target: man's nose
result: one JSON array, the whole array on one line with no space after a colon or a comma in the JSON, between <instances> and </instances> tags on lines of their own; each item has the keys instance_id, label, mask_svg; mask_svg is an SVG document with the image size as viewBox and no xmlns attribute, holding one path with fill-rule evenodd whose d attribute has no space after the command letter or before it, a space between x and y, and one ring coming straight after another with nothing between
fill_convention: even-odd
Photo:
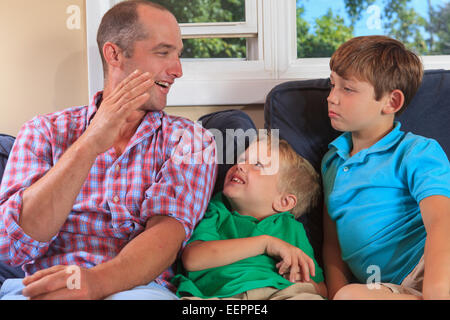
<instances>
[{"instance_id":1,"label":"man's nose","mask_svg":"<svg viewBox=\"0 0 450 320\"><path fill-rule=\"evenodd\" d=\"M178 78L182 77L183 73L182 71L182 67L180 58L177 56L174 60L168 71L173 77Z\"/></svg>"}]
</instances>

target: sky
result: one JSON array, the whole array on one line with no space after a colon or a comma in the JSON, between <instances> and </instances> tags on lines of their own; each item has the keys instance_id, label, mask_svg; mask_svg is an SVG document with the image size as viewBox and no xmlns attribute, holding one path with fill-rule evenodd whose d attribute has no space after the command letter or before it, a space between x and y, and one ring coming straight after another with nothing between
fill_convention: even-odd
<instances>
[{"instance_id":1,"label":"sky","mask_svg":"<svg viewBox=\"0 0 450 320\"><path fill-rule=\"evenodd\" d=\"M335 15L339 15L344 18L346 22L350 20L345 10L344 4L344 0L297 0L297 6L303 5L305 9L304 18L310 25L314 25L314 19L325 14L330 7ZM365 35L382 34L382 23L380 24L378 19L376 19L377 15L377 10L381 10L381 14L384 9L383 0L378 0L373 4L377 6L365 12L361 20L356 24L354 36ZM419 13L427 14L428 8L427 0L411 0L411 4L415 10ZM443 5L449 2L450 0L431 0L432 6Z\"/></svg>"}]
</instances>

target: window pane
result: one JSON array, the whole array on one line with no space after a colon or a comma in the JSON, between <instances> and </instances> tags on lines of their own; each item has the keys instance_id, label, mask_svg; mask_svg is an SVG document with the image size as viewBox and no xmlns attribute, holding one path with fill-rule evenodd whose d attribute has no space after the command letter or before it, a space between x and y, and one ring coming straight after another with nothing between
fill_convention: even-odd
<instances>
[{"instance_id":1,"label":"window pane","mask_svg":"<svg viewBox=\"0 0 450 320\"><path fill-rule=\"evenodd\" d=\"M162 5L170 10L176 16L179 23L195 23L218 22L238 22L245 21L245 0L191 0L187 1L173 0L153 0L151 1Z\"/></svg>"},{"instance_id":2,"label":"window pane","mask_svg":"<svg viewBox=\"0 0 450 320\"><path fill-rule=\"evenodd\" d=\"M355 36L368 35L388 35L401 41L411 49L421 55L450 54L450 0L336 0L332 1L326 0L296 0L297 6L297 50L298 58L317 57L329 57L345 41Z\"/></svg>"},{"instance_id":3,"label":"window pane","mask_svg":"<svg viewBox=\"0 0 450 320\"><path fill-rule=\"evenodd\" d=\"M184 48L182 58L246 58L246 38L208 38L206 39L187 39L183 40Z\"/></svg>"}]
</instances>

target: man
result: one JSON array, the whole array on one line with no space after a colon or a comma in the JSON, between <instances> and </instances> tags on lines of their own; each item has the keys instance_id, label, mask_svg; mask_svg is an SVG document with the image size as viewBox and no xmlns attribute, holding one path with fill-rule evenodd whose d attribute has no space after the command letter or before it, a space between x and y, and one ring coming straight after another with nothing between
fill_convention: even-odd
<instances>
[{"instance_id":1,"label":"man","mask_svg":"<svg viewBox=\"0 0 450 320\"><path fill-rule=\"evenodd\" d=\"M170 299L174 298L169 281L173 274L170 267L206 208L215 181L216 165L211 159L215 156L213 137L202 130L202 140L194 137L193 123L188 120L169 116L162 111L166 105L166 97L175 79L183 76L179 57L183 47L180 31L175 17L164 8L146 1L126 1L118 4L106 13L100 25L97 38L104 66L105 83L104 91L96 94L90 106L74 108L35 118L24 125L18 136L7 166L1 187L0 206L0 260L11 265L21 265L28 276L22 281L16 279L6 280L0 294L2 298L63 299ZM174 160L192 146L193 142L195 150L201 150L206 160L201 163L180 162Z\"/></svg>"}]
</instances>

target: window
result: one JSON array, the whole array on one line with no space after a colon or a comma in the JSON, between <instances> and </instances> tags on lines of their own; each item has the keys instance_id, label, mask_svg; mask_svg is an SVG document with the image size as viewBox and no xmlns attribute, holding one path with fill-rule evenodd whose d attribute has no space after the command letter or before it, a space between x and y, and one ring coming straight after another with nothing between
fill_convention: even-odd
<instances>
[{"instance_id":1,"label":"window","mask_svg":"<svg viewBox=\"0 0 450 320\"><path fill-rule=\"evenodd\" d=\"M203 105L259 104L264 102L266 95L275 85L289 80L328 77L329 73L328 61L331 54L343 42L351 37L366 34L386 34L399 39L421 54L426 69L442 68L450 70L450 0L338 0L332 1L320 0L154 0L166 6L178 17L186 49L182 59L184 76L176 81L168 98L168 104L176 106ZM101 62L95 40L97 28L102 15L113 5L122 0L86 0L89 82L90 95L102 88Z\"/></svg>"}]
</instances>

